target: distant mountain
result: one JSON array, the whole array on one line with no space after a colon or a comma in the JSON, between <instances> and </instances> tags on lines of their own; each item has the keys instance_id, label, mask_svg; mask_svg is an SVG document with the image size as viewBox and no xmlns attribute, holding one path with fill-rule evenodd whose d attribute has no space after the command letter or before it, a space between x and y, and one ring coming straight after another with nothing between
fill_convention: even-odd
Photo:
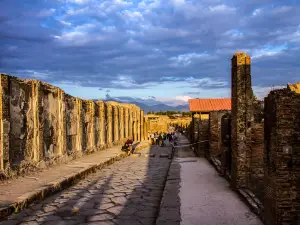
<instances>
[{"instance_id":1,"label":"distant mountain","mask_svg":"<svg viewBox=\"0 0 300 225\"><path fill-rule=\"evenodd\" d=\"M107 101L116 101L126 103L135 104L141 108L146 113L150 112L149 111L153 112L166 111L175 111L188 112L189 110L188 104L175 106L170 106L162 103L154 104L152 102L151 106L149 103L149 105L143 102L139 99L139 101L135 101L135 99L126 99L115 98L111 97L111 98L104 100Z\"/></svg>"},{"instance_id":2,"label":"distant mountain","mask_svg":"<svg viewBox=\"0 0 300 225\"><path fill-rule=\"evenodd\" d=\"M189 111L188 104L184 105L174 106L170 106L162 103L150 106L143 103L137 102L126 102L129 103L135 104L145 111L145 113L149 112L149 111L153 112L152 111L156 112L163 111L178 111L187 112Z\"/></svg>"}]
</instances>

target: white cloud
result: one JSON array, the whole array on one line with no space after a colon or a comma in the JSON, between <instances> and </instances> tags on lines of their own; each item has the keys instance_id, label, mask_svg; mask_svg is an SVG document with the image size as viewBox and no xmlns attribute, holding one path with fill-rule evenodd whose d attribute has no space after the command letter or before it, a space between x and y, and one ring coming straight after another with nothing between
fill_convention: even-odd
<instances>
[{"instance_id":1,"label":"white cloud","mask_svg":"<svg viewBox=\"0 0 300 225\"><path fill-rule=\"evenodd\" d=\"M257 86L253 86L252 88L256 97L262 100L263 100L263 98L267 96L270 92L271 91L277 89L281 89L286 87L286 85L275 85L277 86L265 87Z\"/></svg>"},{"instance_id":2,"label":"white cloud","mask_svg":"<svg viewBox=\"0 0 300 225\"><path fill-rule=\"evenodd\" d=\"M80 5L86 4L90 2L90 0L67 0L68 3L72 3Z\"/></svg>"},{"instance_id":3,"label":"white cloud","mask_svg":"<svg viewBox=\"0 0 300 225\"><path fill-rule=\"evenodd\" d=\"M262 13L262 9L260 8L256 9L255 9L252 14L253 16L257 16L261 14Z\"/></svg>"},{"instance_id":4,"label":"white cloud","mask_svg":"<svg viewBox=\"0 0 300 225\"><path fill-rule=\"evenodd\" d=\"M113 3L120 6L125 7L123 6L128 6L132 5L132 2L120 0L113 0Z\"/></svg>"},{"instance_id":5,"label":"white cloud","mask_svg":"<svg viewBox=\"0 0 300 225\"><path fill-rule=\"evenodd\" d=\"M190 99L192 98L189 96L177 96L176 95L175 100L183 101L184 102L188 102L189 98Z\"/></svg>"},{"instance_id":6,"label":"white cloud","mask_svg":"<svg viewBox=\"0 0 300 225\"><path fill-rule=\"evenodd\" d=\"M50 9L45 9L40 11L37 15L39 17L47 17L53 15L56 11L56 10L52 8Z\"/></svg>"},{"instance_id":7,"label":"white cloud","mask_svg":"<svg viewBox=\"0 0 300 225\"><path fill-rule=\"evenodd\" d=\"M223 5L219 5L211 6L210 5L209 10L213 12L219 12L217 13L224 12L234 12L236 9L233 7L231 7L227 5L221 4Z\"/></svg>"},{"instance_id":8,"label":"white cloud","mask_svg":"<svg viewBox=\"0 0 300 225\"><path fill-rule=\"evenodd\" d=\"M175 65L180 65L187 66L193 62L194 60L209 57L209 55L205 53L200 54L196 53L185 53L187 54L182 54L175 57L171 57L170 60L175 62Z\"/></svg>"},{"instance_id":9,"label":"white cloud","mask_svg":"<svg viewBox=\"0 0 300 225\"><path fill-rule=\"evenodd\" d=\"M177 7L181 6L185 4L185 0L170 0L171 3L176 7Z\"/></svg>"},{"instance_id":10,"label":"white cloud","mask_svg":"<svg viewBox=\"0 0 300 225\"><path fill-rule=\"evenodd\" d=\"M260 49L256 49L252 51L252 59L259 59L259 58L275 56L282 54L286 47L285 45L281 45L279 46L268 47L266 48Z\"/></svg>"},{"instance_id":11,"label":"white cloud","mask_svg":"<svg viewBox=\"0 0 300 225\"><path fill-rule=\"evenodd\" d=\"M184 80L189 83L191 85L195 87L206 88L206 87L215 88L225 87L228 83L227 81L222 81L218 79L213 79L209 77L203 78L198 78L190 77Z\"/></svg>"},{"instance_id":12,"label":"white cloud","mask_svg":"<svg viewBox=\"0 0 300 225\"><path fill-rule=\"evenodd\" d=\"M59 22L64 25L67 26L72 26L72 23L62 20L59 21Z\"/></svg>"},{"instance_id":13,"label":"white cloud","mask_svg":"<svg viewBox=\"0 0 300 225\"><path fill-rule=\"evenodd\" d=\"M144 20L143 15L138 11L133 11L125 10L120 13L121 17L125 20L125 22L129 20L133 21L135 22Z\"/></svg>"}]
</instances>

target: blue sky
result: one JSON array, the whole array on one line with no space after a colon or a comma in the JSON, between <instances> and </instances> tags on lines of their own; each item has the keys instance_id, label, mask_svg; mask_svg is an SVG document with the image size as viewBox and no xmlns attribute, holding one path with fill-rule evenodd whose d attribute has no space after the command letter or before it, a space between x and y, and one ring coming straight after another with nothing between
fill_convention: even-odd
<instances>
[{"instance_id":1,"label":"blue sky","mask_svg":"<svg viewBox=\"0 0 300 225\"><path fill-rule=\"evenodd\" d=\"M0 72L6 73L24 78L33 78L45 81L60 87L70 94L86 99L104 99L106 95L122 99L130 99L135 98L152 104L160 101L172 105L185 104L189 98L202 97L230 97L230 60L235 51L246 51L252 58L252 79L254 90L257 96L262 97L272 88L300 81L300 1L294 0L274 1L266 0L126 0L1 0L0 5L1 10L0 21Z\"/></svg>"}]
</instances>

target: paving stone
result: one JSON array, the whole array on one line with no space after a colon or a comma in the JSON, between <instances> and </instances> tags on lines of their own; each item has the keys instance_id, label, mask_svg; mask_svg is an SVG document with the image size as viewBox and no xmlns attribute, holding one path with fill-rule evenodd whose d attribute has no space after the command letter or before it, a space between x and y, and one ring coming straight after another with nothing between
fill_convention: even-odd
<instances>
[{"instance_id":1,"label":"paving stone","mask_svg":"<svg viewBox=\"0 0 300 225\"><path fill-rule=\"evenodd\" d=\"M115 204L111 203L105 203L95 206L96 209L101 209L105 210L111 208L115 206Z\"/></svg>"},{"instance_id":2,"label":"paving stone","mask_svg":"<svg viewBox=\"0 0 300 225\"><path fill-rule=\"evenodd\" d=\"M114 207L107 209L107 211L114 214L115 215L121 214L120 213L120 211L121 213L124 207L122 206L114 206Z\"/></svg>"},{"instance_id":3,"label":"paving stone","mask_svg":"<svg viewBox=\"0 0 300 225\"><path fill-rule=\"evenodd\" d=\"M47 213L47 212L51 212L57 210L57 207L53 206L46 206L42 209Z\"/></svg>"},{"instance_id":4,"label":"paving stone","mask_svg":"<svg viewBox=\"0 0 300 225\"><path fill-rule=\"evenodd\" d=\"M39 223L35 221L32 221L28 222L22 222L18 225L39 225Z\"/></svg>"},{"instance_id":5,"label":"paving stone","mask_svg":"<svg viewBox=\"0 0 300 225\"><path fill-rule=\"evenodd\" d=\"M104 222L99 221L97 222L89 222L85 224L92 225L115 225L115 223L111 221L102 221Z\"/></svg>"},{"instance_id":6,"label":"paving stone","mask_svg":"<svg viewBox=\"0 0 300 225\"><path fill-rule=\"evenodd\" d=\"M114 218L114 217L116 217L111 214L105 213L106 214L101 214L93 216L88 218L88 222L101 221L110 220Z\"/></svg>"},{"instance_id":7,"label":"paving stone","mask_svg":"<svg viewBox=\"0 0 300 225\"><path fill-rule=\"evenodd\" d=\"M128 201L126 197L114 197L110 199L112 200L112 201L117 204L123 205Z\"/></svg>"},{"instance_id":8,"label":"paving stone","mask_svg":"<svg viewBox=\"0 0 300 225\"><path fill-rule=\"evenodd\" d=\"M15 225L21 222L18 220L7 220L9 221L5 221L1 222L1 225Z\"/></svg>"},{"instance_id":9,"label":"paving stone","mask_svg":"<svg viewBox=\"0 0 300 225\"><path fill-rule=\"evenodd\" d=\"M105 213L108 211L101 209L89 209L85 210L81 210L79 213L80 215L85 216L91 216L103 213Z\"/></svg>"},{"instance_id":10,"label":"paving stone","mask_svg":"<svg viewBox=\"0 0 300 225\"><path fill-rule=\"evenodd\" d=\"M170 162L169 160L139 157L137 158L129 157L121 161L117 162L103 170L98 171L87 178L88 179L65 190L55 196L54 195L50 202L50 198L38 204L26 211L25 217L20 218L21 222L26 222L40 224L45 223L50 224L57 223L54 225L63 224L74 224L74 220L81 224L120 224L124 225L128 224L132 225L137 224L153 224L153 216L156 214L160 204L160 198L162 195L166 175ZM169 153L165 148L158 148L154 154ZM14 215L9 219L14 222ZM140 154L144 155L145 151ZM37 211L40 215L38 217Z\"/></svg>"}]
</instances>

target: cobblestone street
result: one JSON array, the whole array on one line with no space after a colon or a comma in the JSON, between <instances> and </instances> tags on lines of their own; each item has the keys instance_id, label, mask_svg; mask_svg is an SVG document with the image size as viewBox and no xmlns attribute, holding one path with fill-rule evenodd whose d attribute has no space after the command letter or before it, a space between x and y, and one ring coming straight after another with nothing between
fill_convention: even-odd
<instances>
[{"instance_id":1,"label":"cobblestone street","mask_svg":"<svg viewBox=\"0 0 300 225\"><path fill-rule=\"evenodd\" d=\"M49 224L61 225L66 224L70 225L81 224L116 224L129 225L142 224L149 225L154 223L157 216L170 163L170 159L166 157L159 157L163 154L171 154L171 147L160 147L154 146L140 151L141 155L128 157L89 176L78 184L43 201L34 205L18 214L12 216L6 221L0 223L4 225L9 224L29 224L33 225L38 224ZM155 154L155 157L150 157L146 153Z\"/></svg>"}]
</instances>

